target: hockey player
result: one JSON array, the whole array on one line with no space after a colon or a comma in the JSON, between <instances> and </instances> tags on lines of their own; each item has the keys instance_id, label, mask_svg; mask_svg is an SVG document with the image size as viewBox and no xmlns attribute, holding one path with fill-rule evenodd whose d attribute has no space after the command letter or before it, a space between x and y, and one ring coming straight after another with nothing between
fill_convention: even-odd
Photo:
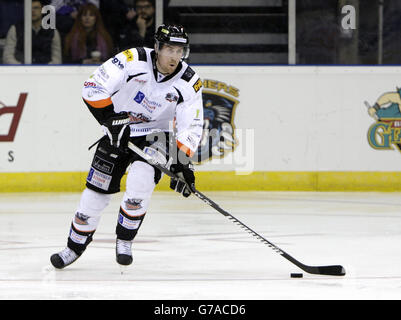
<instances>
[{"instance_id":1,"label":"hockey player","mask_svg":"<svg viewBox=\"0 0 401 320\"><path fill-rule=\"evenodd\" d=\"M170 170L178 175L181 180L171 179L170 187L187 197L192 193L188 186L195 182L192 164L189 159L196 151L201 137L203 124L202 83L198 75L183 61L189 56L189 38L181 25L161 25L155 33L155 48L133 48L122 52L111 58L102 65L87 79L82 90L83 100L106 134L100 141L97 147L80 201L71 225L66 248L60 252L52 255L50 259L53 266L60 269L69 265L79 258L92 240L100 219L101 212L109 203L111 195L120 191L120 182L129 165L125 192L119 210L116 229L116 261L122 265L129 265L133 261L131 249L132 243L145 217L152 193L162 174L160 170L149 164L139 156L127 149L128 140L149 154L154 154L159 160L171 165ZM175 144L168 143L171 139Z\"/></svg>"}]
</instances>

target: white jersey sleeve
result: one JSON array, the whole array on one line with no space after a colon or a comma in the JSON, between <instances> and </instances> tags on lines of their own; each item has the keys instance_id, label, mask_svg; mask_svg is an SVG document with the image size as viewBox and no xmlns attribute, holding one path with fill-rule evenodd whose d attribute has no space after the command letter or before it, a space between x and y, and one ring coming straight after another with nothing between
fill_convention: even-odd
<instances>
[{"instance_id":1,"label":"white jersey sleeve","mask_svg":"<svg viewBox=\"0 0 401 320\"><path fill-rule=\"evenodd\" d=\"M130 49L122 52L109 59L96 69L94 73L85 82L82 91L83 99L91 106L95 108L102 108L112 104L111 96L120 90L126 81L127 77L127 69L134 67L129 64L138 60L135 56L137 53L135 49Z\"/></svg>"},{"instance_id":2,"label":"white jersey sleeve","mask_svg":"<svg viewBox=\"0 0 401 320\"><path fill-rule=\"evenodd\" d=\"M182 93L184 101L177 105L175 118L176 138L177 145L181 151L185 152L187 155L192 157L196 151L200 142L203 128L203 114L202 91L202 83L199 77L195 76L186 85Z\"/></svg>"}]
</instances>

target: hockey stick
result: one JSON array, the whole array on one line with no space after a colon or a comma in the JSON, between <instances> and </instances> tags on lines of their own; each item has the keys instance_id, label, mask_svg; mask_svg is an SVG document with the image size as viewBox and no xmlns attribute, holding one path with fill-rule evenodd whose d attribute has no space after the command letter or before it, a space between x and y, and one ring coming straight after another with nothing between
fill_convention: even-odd
<instances>
[{"instance_id":1,"label":"hockey stick","mask_svg":"<svg viewBox=\"0 0 401 320\"><path fill-rule=\"evenodd\" d=\"M276 252L306 272L312 274L339 276L345 275L345 269L341 265L319 266L312 266L306 265L300 262L281 249L280 248L263 237L226 211L213 201L197 190L193 184L190 187L191 191L200 199L204 202L209 205L235 223L244 229L262 242L266 244ZM130 141L128 144L128 148L137 154L167 175L173 178L179 179L178 177L164 166L153 159L152 156L146 153Z\"/></svg>"}]
</instances>

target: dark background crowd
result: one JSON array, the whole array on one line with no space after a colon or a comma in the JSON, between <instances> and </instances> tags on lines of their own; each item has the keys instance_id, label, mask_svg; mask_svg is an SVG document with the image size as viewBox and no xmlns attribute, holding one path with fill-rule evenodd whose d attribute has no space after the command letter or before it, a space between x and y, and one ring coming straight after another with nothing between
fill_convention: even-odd
<instances>
[{"instance_id":1,"label":"dark background crowd","mask_svg":"<svg viewBox=\"0 0 401 320\"><path fill-rule=\"evenodd\" d=\"M154 0L56 0L49 1L40 0L32 0L32 63L43 64L97 64L106 60L116 53L125 49L138 46L153 47L153 35L155 28L155 5ZM23 63L24 41L24 27L23 18L24 6L23 1L17 1L1 0L0 23L0 38L3 38L3 64L18 64ZM56 8L56 29L42 29L42 6L51 5Z\"/></svg>"},{"instance_id":2,"label":"dark background crowd","mask_svg":"<svg viewBox=\"0 0 401 320\"><path fill-rule=\"evenodd\" d=\"M99 64L121 51L133 47L154 47L153 36L155 29L155 0L32 0L32 64ZM163 21L168 22L179 23L185 26L190 36L191 50L190 62L200 64L288 64L288 1L251 0L240 3L234 0L230 6L226 0L224 6L220 6L210 1L206 1L200 5L198 1L185 1L163 0ZM371 1L354 0L296 0L296 64L362 64L366 65L385 64L401 64L401 0ZM24 64L24 0L0 0L0 64ZM357 26L355 30L342 31L341 24L342 15L341 8L348 3L356 6L357 14ZM56 10L56 29L42 29L41 24L42 15L41 8L46 5L52 5ZM380 19L378 14L380 2L383 10L382 38L379 31Z\"/></svg>"}]
</instances>

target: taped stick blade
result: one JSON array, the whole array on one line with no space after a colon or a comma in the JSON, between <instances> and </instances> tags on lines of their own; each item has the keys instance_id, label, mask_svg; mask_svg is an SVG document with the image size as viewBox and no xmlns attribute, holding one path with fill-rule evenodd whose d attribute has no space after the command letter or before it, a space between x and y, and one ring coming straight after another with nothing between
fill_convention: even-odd
<instances>
[{"instance_id":1,"label":"taped stick blade","mask_svg":"<svg viewBox=\"0 0 401 320\"><path fill-rule=\"evenodd\" d=\"M318 267L318 273L324 275L340 276L344 276L346 273L346 272L343 266L339 265L333 265L331 266L324 266Z\"/></svg>"}]
</instances>

